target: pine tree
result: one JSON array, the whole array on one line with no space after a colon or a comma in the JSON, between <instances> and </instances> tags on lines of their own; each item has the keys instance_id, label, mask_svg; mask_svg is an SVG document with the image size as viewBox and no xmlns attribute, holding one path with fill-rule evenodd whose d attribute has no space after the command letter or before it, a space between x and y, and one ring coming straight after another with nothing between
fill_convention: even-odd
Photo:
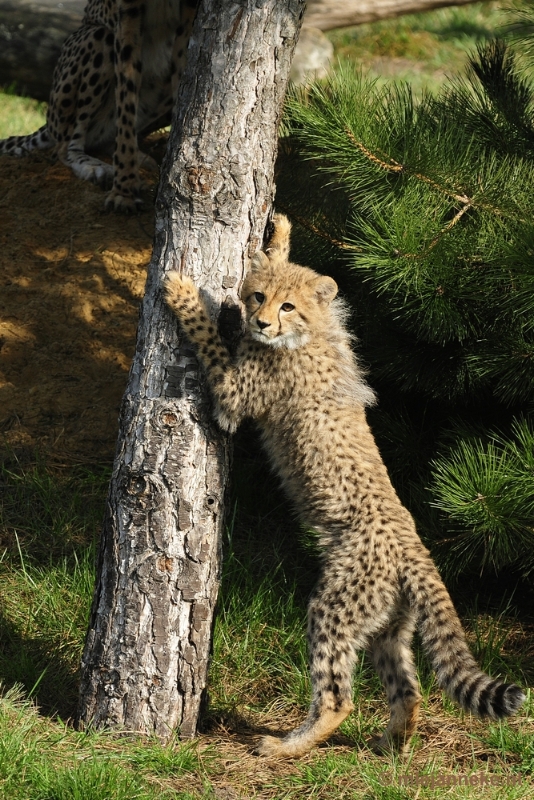
<instances>
[{"instance_id":1,"label":"pine tree","mask_svg":"<svg viewBox=\"0 0 534 800\"><path fill-rule=\"evenodd\" d=\"M288 110L277 202L301 225L299 257L321 270L337 268L336 277L356 308L356 328L373 385L379 389L380 405L372 420L394 481L438 559L453 574L512 566L526 574L534 570L534 200L534 85L518 68L513 48L500 40L479 48L464 77L449 83L439 96L414 97L408 86L379 87L349 65L339 68L327 83L317 83L294 95Z\"/></svg>"}]
</instances>

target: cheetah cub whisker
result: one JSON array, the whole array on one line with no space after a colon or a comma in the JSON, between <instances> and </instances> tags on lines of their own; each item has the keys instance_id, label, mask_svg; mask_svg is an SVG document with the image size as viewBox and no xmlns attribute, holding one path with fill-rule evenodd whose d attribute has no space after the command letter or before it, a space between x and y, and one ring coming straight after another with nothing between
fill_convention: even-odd
<instances>
[{"instance_id":1,"label":"cheetah cub whisker","mask_svg":"<svg viewBox=\"0 0 534 800\"><path fill-rule=\"evenodd\" d=\"M233 359L224 345L193 282L173 271L165 282L166 298L187 337L195 344L214 399L215 417L222 428L233 432L245 416L257 420L268 455L302 521L319 533L322 550L322 570L308 608L308 636L312 692L311 708L303 724L282 738L263 737L256 751L274 757L298 757L331 735L352 710L352 674L358 650L367 650L384 686L390 709L390 720L382 737L373 745L378 752L405 747L416 728L421 699L411 646L416 626L443 690L467 711L495 719L515 713L526 697L518 686L493 679L479 670L468 648L460 621L429 553L417 535L413 519L397 497L366 420L365 407L375 401L351 349L351 338L345 327L346 313L334 280L289 261L290 224L283 215L274 216L274 232L266 252L256 253L240 294L246 307L247 331Z\"/></svg>"}]
</instances>

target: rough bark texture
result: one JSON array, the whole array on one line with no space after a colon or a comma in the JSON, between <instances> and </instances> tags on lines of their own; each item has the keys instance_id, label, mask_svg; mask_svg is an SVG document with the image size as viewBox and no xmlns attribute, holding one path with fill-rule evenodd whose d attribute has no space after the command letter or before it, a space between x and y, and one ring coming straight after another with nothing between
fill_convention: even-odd
<instances>
[{"instance_id":1,"label":"rough bark texture","mask_svg":"<svg viewBox=\"0 0 534 800\"><path fill-rule=\"evenodd\" d=\"M61 3L52 0L0 0L0 87L15 83L17 90L41 100L48 100L53 71L63 42L67 36L80 26L85 0L65 0ZM305 24L323 31L440 7L472 3L478 0L308 0ZM299 67L295 66L296 73L305 70L307 66ZM295 59L299 59L299 47ZM301 57L306 60L306 53Z\"/></svg>"},{"instance_id":2,"label":"rough bark texture","mask_svg":"<svg viewBox=\"0 0 534 800\"><path fill-rule=\"evenodd\" d=\"M225 489L229 470L229 442L211 422L209 403L195 355L185 342L178 343L177 323L163 302L161 286L165 271L177 268L192 276L217 308L223 302L222 328L240 330L240 315L235 299L251 255L259 248L272 200L277 131L293 50L301 23L304 0L202 0L190 45L188 65L178 104L158 194L155 243L139 325L137 347L121 412L119 439L99 556L98 578L82 665L79 723L122 727L166 737L177 727L185 738L194 735L207 671L213 615L219 581Z\"/></svg>"}]
</instances>

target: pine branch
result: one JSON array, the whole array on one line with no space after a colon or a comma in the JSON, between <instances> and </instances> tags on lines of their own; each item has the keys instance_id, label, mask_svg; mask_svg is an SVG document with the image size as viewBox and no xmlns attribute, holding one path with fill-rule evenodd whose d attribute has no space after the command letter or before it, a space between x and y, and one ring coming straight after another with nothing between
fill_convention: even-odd
<instances>
[{"instance_id":1,"label":"pine branch","mask_svg":"<svg viewBox=\"0 0 534 800\"><path fill-rule=\"evenodd\" d=\"M395 255L410 259L425 259L440 241L458 222L461 218L473 205L472 201L467 201L448 224L439 232L425 249L419 253L407 253L397 250L393 251Z\"/></svg>"},{"instance_id":2,"label":"pine branch","mask_svg":"<svg viewBox=\"0 0 534 800\"><path fill-rule=\"evenodd\" d=\"M530 571L531 555L534 544L534 429L523 419L515 421L512 427L513 438L491 434L486 442L478 438L462 439L443 457L433 462L433 505L447 514L449 532L455 532L455 536L447 536L436 541L440 545L448 545L449 557L464 569L476 559L483 567L491 565L497 569L516 563Z\"/></svg>"},{"instance_id":3,"label":"pine branch","mask_svg":"<svg viewBox=\"0 0 534 800\"><path fill-rule=\"evenodd\" d=\"M345 128L346 134L356 147L373 163L379 166L380 168L397 174L402 173L415 177L458 202L463 203L473 203L465 194L454 193L448 190L429 177L411 170L405 165L399 163L391 157L384 154L378 155L371 152L363 143L358 141L350 129Z\"/></svg>"},{"instance_id":4,"label":"pine branch","mask_svg":"<svg viewBox=\"0 0 534 800\"><path fill-rule=\"evenodd\" d=\"M358 150L372 163L376 165L381 169L397 174L403 174L413 177L426 184L447 197L463 205L454 224L458 221L469 208L487 211L522 222L526 221L500 209L493 204L477 201L463 193L457 188L451 189L430 177L412 169L407 165L399 163L392 157L382 153L374 153L354 136L353 132L345 127L345 133ZM439 236L445 233L452 225L446 227ZM407 254L407 256L415 258L420 256ZM433 249L434 245L430 245L426 251Z\"/></svg>"}]
</instances>

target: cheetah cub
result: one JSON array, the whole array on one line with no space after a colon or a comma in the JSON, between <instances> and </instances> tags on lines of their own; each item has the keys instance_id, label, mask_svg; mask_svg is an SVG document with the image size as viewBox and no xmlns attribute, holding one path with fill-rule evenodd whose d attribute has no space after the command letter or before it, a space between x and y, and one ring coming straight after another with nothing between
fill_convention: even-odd
<instances>
[{"instance_id":1,"label":"cheetah cub","mask_svg":"<svg viewBox=\"0 0 534 800\"><path fill-rule=\"evenodd\" d=\"M365 409L375 398L361 376L345 326L346 312L333 279L288 261L290 224L283 215L274 216L275 230L266 252L256 252L240 295L246 306L247 330L234 359L227 352L193 282L173 271L165 283L166 301L178 317L182 330L196 346L215 402L215 416L221 428L233 432L245 416L257 420L268 455L302 521L319 533L322 550L322 571L308 608L308 639L313 697L308 715L303 724L280 739L267 735L256 748L261 755L297 758L331 735L353 709L351 679L358 651L366 649L386 689L391 718L381 738L371 744L379 752L404 748L416 727L421 698L410 643L416 626L444 691L465 709L477 715L498 718L514 713L526 697L518 686L493 679L479 670L468 648L462 627L447 591L428 552L417 535L412 517L397 497L366 420Z\"/></svg>"}]
</instances>

